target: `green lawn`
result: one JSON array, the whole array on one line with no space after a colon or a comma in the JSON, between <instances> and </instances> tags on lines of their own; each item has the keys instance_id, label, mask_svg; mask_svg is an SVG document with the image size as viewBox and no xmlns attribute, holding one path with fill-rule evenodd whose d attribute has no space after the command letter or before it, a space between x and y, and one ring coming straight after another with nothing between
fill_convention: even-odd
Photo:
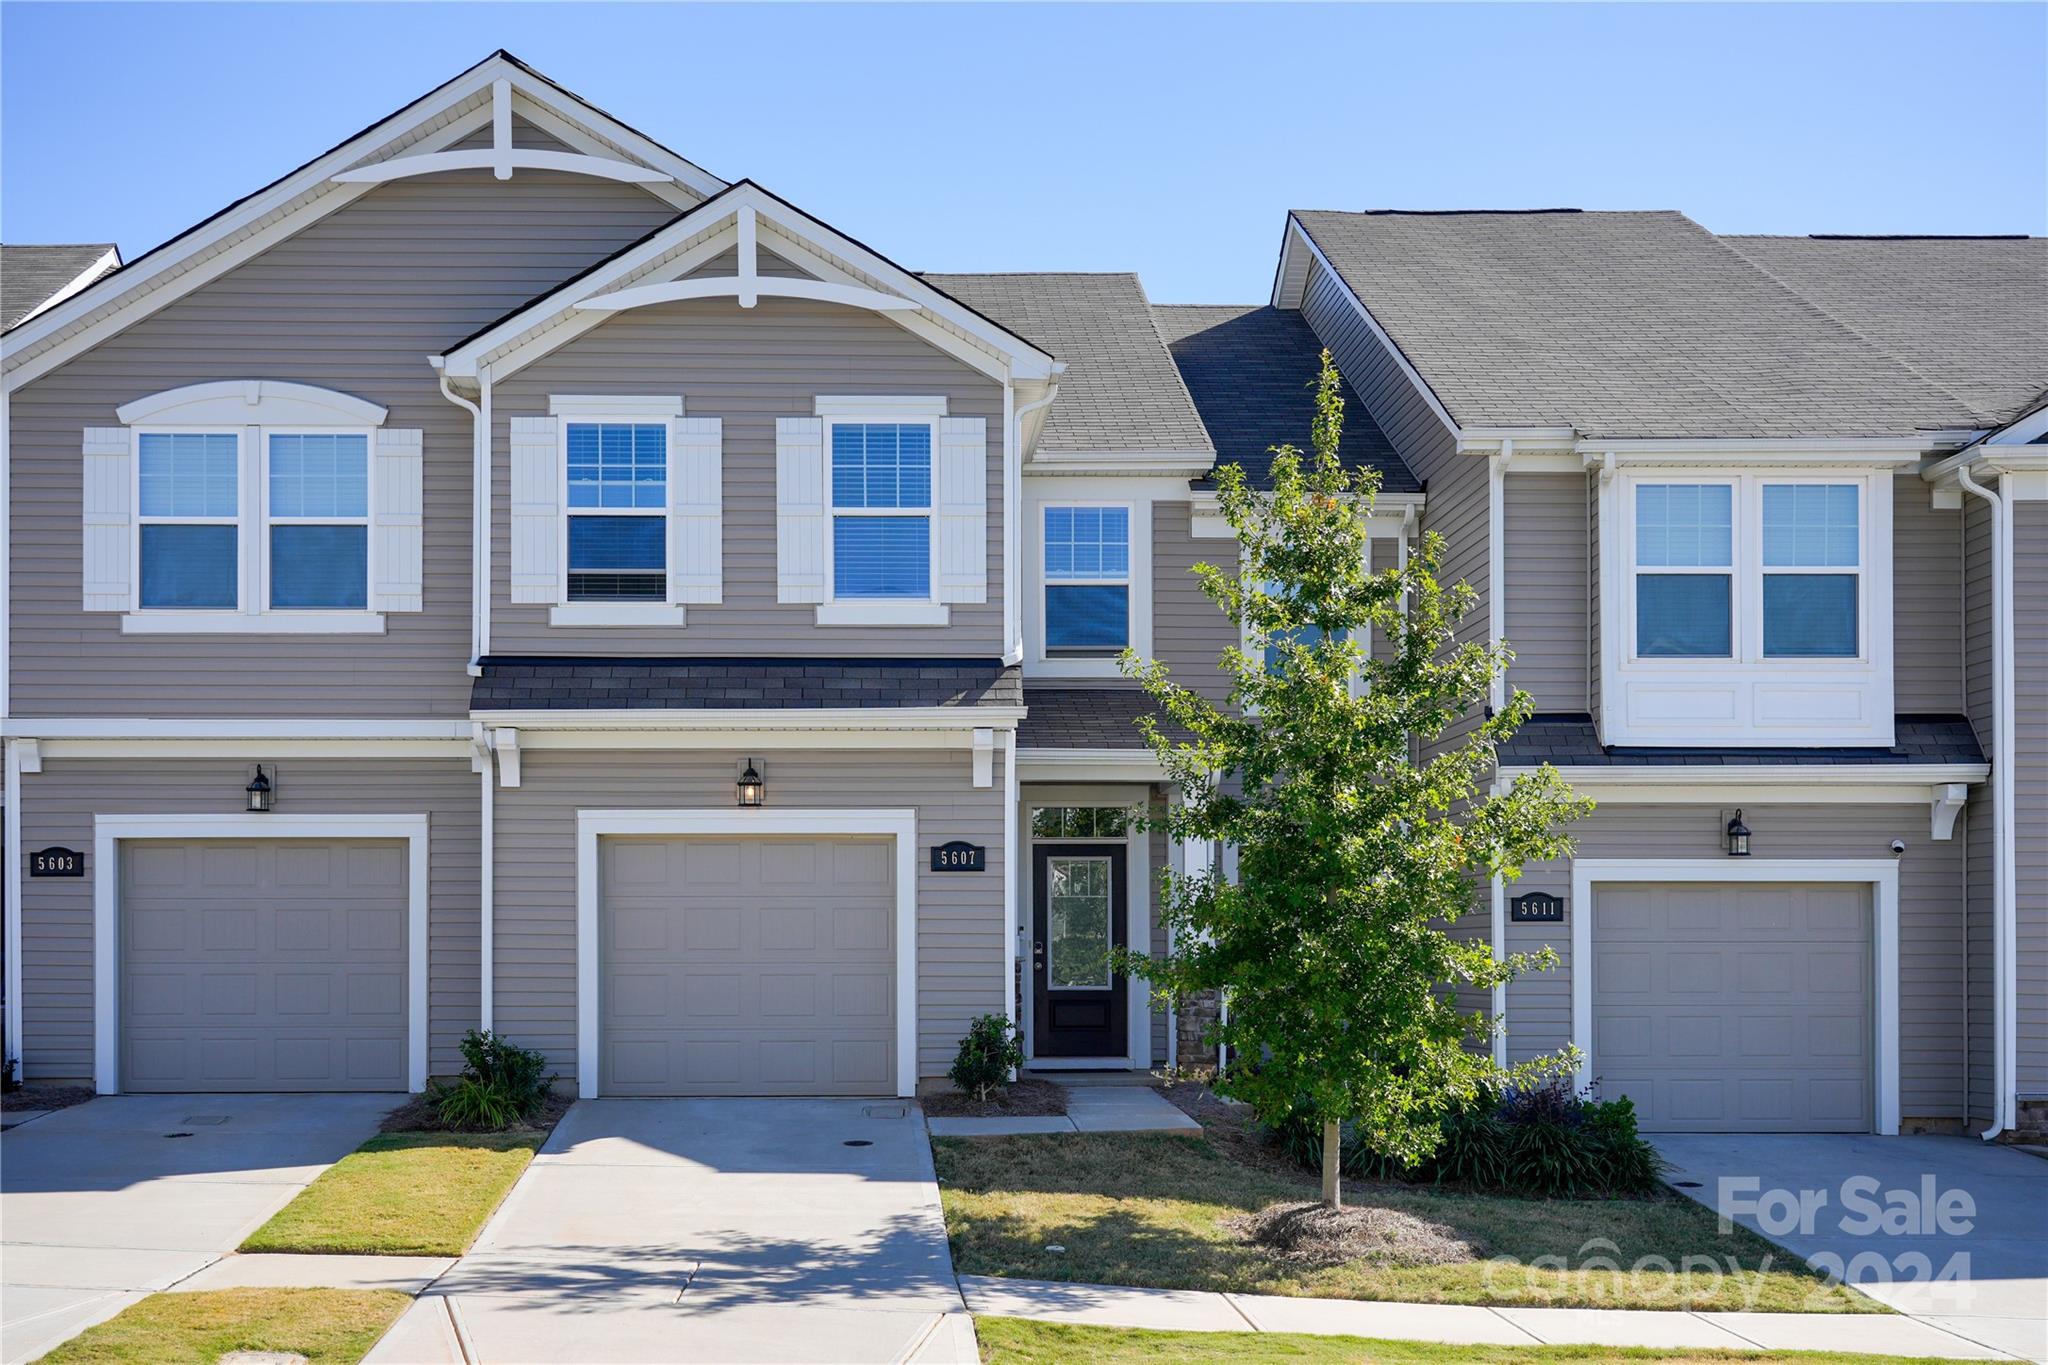
<instances>
[{"instance_id":1,"label":"green lawn","mask_svg":"<svg viewBox=\"0 0 2048 1365\"><path fill-rule=\"evenodd\" d=\"M1519 1347L1450 1345L1297 1334L1173 1332L1044 1323L1011 1318L977 1317L975 1324L985 1365L1063 1365L1084 1360L1093 1365L1192 1365L1210 1361L1234 1365L1357 1365L1368 1360L1374 1365L1541 1365L1546 1362L1656 1361L1674 1365L1708 1365L1720 1362L1780 1362L1803 1365L1902 1365L1904 1358L1832 1352L1737 1352L1636 1349L1584 1346Z\"/></svg>"},{"instance_id":2,"label":"green lawn","mask_svg":"<svg viewBox=\"0 0 2048 1365\"><path fill-rule=\"evenodd\" d=\"M240 1246L242 1252L271 1252L457 1256L464 1253L531 1160L546 1135L532 1131L509 1134L398 1133L376 1137L330 1168Z\"/></svg>"},{"instance_id":3,"label":"green lawn","mask_svg":"<svg viewBox=\"0 0 2048 1365\"><path fill-rule=\"evenodd\" d=\"M1832 1312L1887 1311L1870 1299L1820 1280L1798 1258L1743 1230L1721 1236L1712 1211L1676 1196L1655 1200L1559 1201L1527 1200L1347 1182L1346 1204L1375 1204L1421 1216L1489 1249L1489 1259L1442 1265L1415 1265L1363 1259L1323 1268L1302 1265L1232 1234L1222 1221L1273 1203L1315 1198L1312 1179L1238 1162L1204 1138L1161 1134L1067 1134L938 1140L933 1147L957 1272L1059 1281L1319 1297L1474 1304ZM1635 1267L1642 1258L1659 1257L1675 1268L1688 1256L1711 1258L1719 1274ZM1566 1258L1563 1267L1530 1264L1545 1256Z\"/></svg>"},{"instance_id":4,"label":"green lawn","mask_svg":"<svg viewBox=\"0 0 2048 1365\"><path fill-rule=\"evenodd\" d=\"M153 1365L214 1365L224 1354L237 1351L290 1353L305 1357L311 1365L356 1365L412 1302L409 1296L398 1292L321 1289L230 1289L204 1292L154 1294L42 1356L42 1365L84 1365L89 1362L149 1362Z\"/></svg>"}]
</instances>

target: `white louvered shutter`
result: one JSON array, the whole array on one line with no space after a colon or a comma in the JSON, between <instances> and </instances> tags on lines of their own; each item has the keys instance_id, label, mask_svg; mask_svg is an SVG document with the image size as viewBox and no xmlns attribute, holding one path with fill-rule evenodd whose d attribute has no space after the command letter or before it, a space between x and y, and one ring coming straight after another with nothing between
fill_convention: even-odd
<instances>
[{"instance_id":1,"label":"white louvered shutter","mask_svg":"<svg viewBox=\"0 0 2048 1365\"><path fill-rule=\"evenodd\" d=\"M822 603L828 599L826 496L823 420L819 418L786 417L777 419L777 559L778 601L785 603Z\"/></svg>"},{"instance_id":2,"label":"white louvered shutter","mask_svg":"<svg viewBox=\"0 0 2048 1365\"><path fill-rule=\"evenodd\" d=\"M988 462L985 418L941 418L938 457L934 480L937 549L935 569L936 599L943 603L986 603L988 596L987 492Z\"/></svg>"},{"instance_id":3,"label":"white louvered shutter","mask_svg":"<svg viewBox=\"0 0 2048 1365\"><path fill-rule=\"evenodd\" d=\"M379 429L376 433L375 508L373 520L375 578L371 609L381 612L418 612L423 608L423 433L417 429Z\"/></svg>"},{"instance_id":4,"label":"white louvered shutter","mask_svg":"<svg viewBox=\"0 0 2048 1365\"><path fill-rule=\"evenodd\" d=\"M83 435L83 609L87 611L128 611L134 600L135 572L132 557L134 508L132 502L134 482L133 450L129 428L85 428Z\"/></svg>"},{"instance_id":5,"label":"white louvered shutter","mask_svg":"<svg viewBox=\"0 0 2048 1365\"><path fill-rule=\"evenodd\" d=\"M516 416L511 419L510 452L510 592L514 603L555 603L561 599L561 500L564 475L557 417Z\"/></svg>"},{"instance_id":6,"label":"white louvered shutter","mask_svg":"<svg viewBox=\"0 0 2048 1365\"><path fill-rule=\"evenodd\" d=\"M669 422L669 511L667 564L668 600L676 604L721 602L722 590L722 421L718 418L675 418Z\"/></svg>"}]
</instances>

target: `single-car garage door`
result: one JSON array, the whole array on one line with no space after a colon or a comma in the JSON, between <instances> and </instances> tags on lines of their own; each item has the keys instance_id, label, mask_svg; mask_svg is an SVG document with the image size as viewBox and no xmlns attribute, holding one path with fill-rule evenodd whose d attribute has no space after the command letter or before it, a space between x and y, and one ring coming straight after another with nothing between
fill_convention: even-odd
<instances>
[{"instance_id":1,"label":"single-car garage door","mask_svg":"<svg viewBox=\"0 0 2048 1365\"><path fill-rule=\"evenodd\" d=\"M1859 884L1699 884L1605 884L1596 888L1593 931L1594 1068L1604 1098L1631 1097L1645 1131L1864 1132L1873 1129L1872 920L1869 887Z\"/></svg>"},{"instance_id":2,"label":"single-car garage door","mask_svg":"<svg viewBox=\"0 0 2048 1365\"><path fill-rule=\"evenodd\" d=\"M402 1091L407 1087L407 848L400 842L241 839L196 841L123 840L120 853L121 1088L130 1091Z\"/></svg>"},{"instance_id":3,"label":"single-car garage door","mask_svg":"<svg viewBox=\"0 0 2048 1365\"><path fill-rule=\"evenodd\" d=\"M892 839L763 838L609 838L602 843L602 1093L618 1095L880 1095L894 1093L896 901Z\"/></svg>"}]
</instances>

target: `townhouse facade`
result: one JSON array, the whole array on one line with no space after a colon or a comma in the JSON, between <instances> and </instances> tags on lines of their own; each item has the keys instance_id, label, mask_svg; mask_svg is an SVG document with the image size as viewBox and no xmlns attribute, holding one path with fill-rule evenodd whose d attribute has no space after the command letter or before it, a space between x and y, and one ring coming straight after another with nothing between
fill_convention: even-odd
<instances>
[{"instance_id":1,"label":"townhouse facade","mask_svg":"<svg viewBox=\"0 0 2048 1365\"><path fill-rule=\"evenodd\" d=\"M463 1031L486 1026L537 1049L579 1094L909 1095L939 1080L974 1015L1012 1013L1037 1069L1146 1069L1202 1057L1201 1020L1110 969L1112 946L1163 947L1156 873L1230 859L1135 828L1127 812L1172 799L1135 726L1150 704L1116 666L1126 646L1221 698L1220 654L1239 634L1198 591L1191 567L1234 562L1211 477L1227 461L1261 480L1275 443L1306 445L1316 352L1328 345L1347 377L1346 465L1379 471L1370 553L1385 568L1433 530L1484 603L1466 628L1508 638L1539 710L1500 772L1553 761L1600 803L1571 862L1533 869L1460 924L1510 949L1551 942L1566 965L1480 1003L1505 1019L1504 1058L1579 1046L1587 1079L1636 1097L1653 1129L2011 1128L2048 1089L2048 871L2037 836L2048 814L2042 349L2021 318L2044 276L2038 239L1982 253L1714 237L1676 215L1290 215L1271 300L1257 307L1154 307L1131 274L918 274L749 180L725 182L501 52L252 196L5 333L6 1042L17 1077L127 1091L415 1089L457 1069Z\"/></svg>"}]
</instances>

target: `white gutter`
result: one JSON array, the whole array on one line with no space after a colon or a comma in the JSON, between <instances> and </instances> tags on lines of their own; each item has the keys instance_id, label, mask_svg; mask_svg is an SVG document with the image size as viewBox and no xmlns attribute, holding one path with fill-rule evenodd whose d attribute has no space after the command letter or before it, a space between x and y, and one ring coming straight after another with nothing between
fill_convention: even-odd
<instances>
[{"instance_id":1,"label":"white gutter","mask_svg":"<svg viewBox=\"0 0 2048 1365\"><path fill-rule=\"evenodd\" d=\"M482 611L488 584L486 575L487 545L485 531L488 502L487 467L485 457L485 416L480 406L455 392L438 356L432 356L428 362L437 370L440 392L446 400L468 411L472 417L473 506L472 511L472 635L468 672L471 677L480 675L480 660L483 654Z\"/></svg>"},{"instance_id":2,"label":"white gutter","mask_svg":"<svg viewBox=\"0 0 2048 1365\"><path fill-rule=\"evenodd\" d=\"M5 744L4 774L5 906L6 913L4 930L6 1011L5 1016L7 1054L5 1060L5 1074L16 1082L23 1081L23 992L21 891L22 885L20 845L21 827L21 741L11 740Z\"/></svg>"},{"instance_id":3,"label":"white gutter","mask_svg":"<svg viewBox=\"0 0 2048 1365\"><path fill-rule=\"evenodd\" d=\"M479 1028L487 1032L494 1028L494 796L495 778L490 731L479 722L472 726L472 769L480 775L479 960Z\"/></svg>"},{"instance_id":4,"label":"white gutter","mask_svg":"<svg viewBox=\"0 0 2048 1365\"><path fill-rule=\"evenodd\" d=\"M1005 859L1003 895L1004 947L1002 987L1005 1016L1014 1026L1017 1022L1018 985L1017 976L1017 956L1020 912L1018 892L1022 866L1018 854L1020 785L1016 760L1016 733L1013 728L1001 731L1000 742L1005 771L1004 841Z\"/></svg>"},{"instance_id":5,"label":"white gutter","mask_svg":"<svg viewBox=\"0 0 2048 1365\"><path fill-rule=\"evenodd\" d=\"M1991 776L1993 788L1994 1104L1993 1123L1981 1137L1990 1142L2015 1124L2016 1064L2016 862L2015 795L2016 713L2012 667L2014 648L2012 589L2013 577L2011 501L1978 482L1966 463L1954 469L1959 486L1989 504L1992 541L1993 653L1993 715L1994 739Z\"/></svg>"}]
</instances>

